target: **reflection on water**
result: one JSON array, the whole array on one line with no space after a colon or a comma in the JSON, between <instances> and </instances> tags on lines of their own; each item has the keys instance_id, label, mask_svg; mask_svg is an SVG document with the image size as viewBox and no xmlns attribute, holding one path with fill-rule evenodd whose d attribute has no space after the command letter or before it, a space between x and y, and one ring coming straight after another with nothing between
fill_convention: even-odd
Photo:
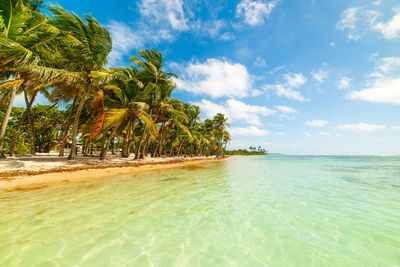
<instances>
[{"instance_id":1,"label":"reflection on water","mask_svg":"<svg viewBox=\"0 0 400 267\"><path fill-rule=\"evenodd\" d=\"M400 157L322 156L275 156L236 157L227 161L198 164L183 168L177 168L122 175L96 181L77 182L67 181L56 186L28 187L0 193L0 266L30 266L35 265L126 266L223 266L232 264L238 266L400 266Z\"/></svg>"}]
</instances>

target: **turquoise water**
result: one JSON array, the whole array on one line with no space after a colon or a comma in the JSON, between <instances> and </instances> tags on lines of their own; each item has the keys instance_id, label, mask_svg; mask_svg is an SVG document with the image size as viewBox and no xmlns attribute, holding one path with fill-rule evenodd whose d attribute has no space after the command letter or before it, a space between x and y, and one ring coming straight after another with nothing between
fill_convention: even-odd
<instances>
[{"instance_id":1,"label":"turquoise water","mask_svg":"<svg viewBox=\"0 0 400 267\"><path fill-rule=\"evenodd\" d=\"M138 174L128 174L95 181L68 183L25 192L0 192L0 266L277 266L400 266L400 157L338 156L274 156L236 157L225 161L201 163L191 167L149 171Z\"/></svg>"}]
</instances>

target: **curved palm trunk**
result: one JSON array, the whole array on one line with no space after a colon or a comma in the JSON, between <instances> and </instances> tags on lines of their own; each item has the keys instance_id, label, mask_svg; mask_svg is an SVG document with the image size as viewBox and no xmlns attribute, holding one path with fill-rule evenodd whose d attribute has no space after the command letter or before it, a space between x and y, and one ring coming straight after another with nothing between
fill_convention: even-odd
<instances>
[{"instance_id":1,"label":"curved palm trunk","mask_svg":"<svg viewBox=\"0 0 400 267\"><path fill-rule=\"evenodd\" d=\"M85 92L82 97L77 110L74 120L72 136L72 140L71 149L68 159L69 160L74 160L77 158L76 149L76 138L78 130L79 118L85 102L87 93Z\"/></svg>"},{"instance_id":2,"label":"curved palm trunk","mask_svg":"<svg viewBox=\"0 0 400 267\"><path fill-rule=\"evenodd\" d=\"M116 132L118 128L118 126L116 126L113 130L112 132L106 141L103 147L102 148L100 155L100 160L104 160L107 159L108 147L109 149L110 143Z\"/></svg>"},{"instance_id":3,"label":"curved palm trunk","mask_svg":"<svg viewBox=\"0 0 400 267\"><path fill-rule=\"evenodd\" d=\"M140 155L139 154L141 150L142 145L145 134L147 130L147 128L145 125L144 128L141 138L142 139L140 139L135 152L135 159L138 159Z\"/></svg>"},{"instance_id":4,"label":"curved palm trunk","mask_svg":"<svg viewBox=\"0 0 400 267\"><path fill-rule=\"evenodd\" d=\"M59 157L64 156L64 150L65 144L67 139L72 116L73 111L75 107L76 101L78 95L76 95L73 100L73 101L70 112L69 113L68 117L64 130L63 129L62 142L60 148Z\"/></svg>"},{"instance_id":5,"label":"curved palm trunk","mask_svg":"<svg viewBox=\"0 0 400 267\"><path fill-rule=\"evenodd\" d=\"M5 158L4 151L3 152L4 146L4 139L7 126L12 109L13 104L15 99L15 96L17 91L17 87L15 85L12 90L8 106L0 129L0 158Z\"/></svg>"},{"instance_id":6,"label":"curved palm trunk","mask_svg":"<svg viewBox=\"0 0 400 267\"><path fill-rule=\"evenodd\" d=\"M35 155L36 153L35 140L33 126L32 116L31 115L30 109L31 108L27 109L27 114L29 125L30 140L31 148L31 155ZM26 94L24 94L25 102L27 106L28 104L28 98Z\"/></svg>"},{"instance_id":7,"label":"curved palm trunk","mask_svg":"<svg viewBox=\"0 0 400 267\"><path fill-rule=\"evenodd\" d=\"M147 155L147 150L149 142L150 137L150 133L148 133L143 146L142 151L140 154L140 158L142 159L145 158L146 153Z\"/></svg>"},{"instance_id":8,"label":"curved palm trunk","mask_svg":"<svg viewBox=\"0 0 400 267\"><path fill-rule=\"evenodd\" d=\"M32 96L31 100L26 104L26 108L18 124L11 141L10 146L10 151L9 153L11 157L15 156L15 147L18 136L21 130L27 116L28 109L30 109L36 97L37 92L35 92ZM24 94L26 94L25 91Z\"/></svg>"}]
</instances>

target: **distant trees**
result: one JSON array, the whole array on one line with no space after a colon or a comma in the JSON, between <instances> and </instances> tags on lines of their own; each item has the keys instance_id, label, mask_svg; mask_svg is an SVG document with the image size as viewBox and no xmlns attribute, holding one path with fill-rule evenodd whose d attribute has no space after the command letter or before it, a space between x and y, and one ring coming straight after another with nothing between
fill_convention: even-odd
<instances>
[{"instance_id":1,"label":"distant trees","mask_svg":"<svg viewBox=\"0 0 400 267\"><path fill-rule=\"evenodd\" d=\"M226 151L226 154L229 155L267 155L268 153L268 151L264 149L260 146L258 148L251 146L250 145L249 150L245 149L231 150Z\"/></svg>"}]
</instances>

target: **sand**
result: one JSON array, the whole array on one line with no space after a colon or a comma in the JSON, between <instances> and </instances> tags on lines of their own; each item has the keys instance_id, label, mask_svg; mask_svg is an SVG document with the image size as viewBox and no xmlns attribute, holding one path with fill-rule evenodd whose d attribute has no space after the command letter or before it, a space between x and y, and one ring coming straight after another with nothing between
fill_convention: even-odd
<instances>
[{"instance_id":1,"label":"sand","mask_svg":"<svg viewBox=\"0 0 400 267\"><path fill-rule=\"evenodd\" d=\"M202 157L195 157L149 158L137 160L130 158L111 157L105 161L101 161L96 157L80 157L76 160L68 161L66 157L59 158L55 152L51 154L39 154L35 156L20 156L0 161L0 191L23 191L43 188L52 184L86 180L101 178L127 173L156 169L160 169L177 167L181 167L186 165L195 164L211 160L219 160L228 158Z\"/></svg>"}]
</instances>

